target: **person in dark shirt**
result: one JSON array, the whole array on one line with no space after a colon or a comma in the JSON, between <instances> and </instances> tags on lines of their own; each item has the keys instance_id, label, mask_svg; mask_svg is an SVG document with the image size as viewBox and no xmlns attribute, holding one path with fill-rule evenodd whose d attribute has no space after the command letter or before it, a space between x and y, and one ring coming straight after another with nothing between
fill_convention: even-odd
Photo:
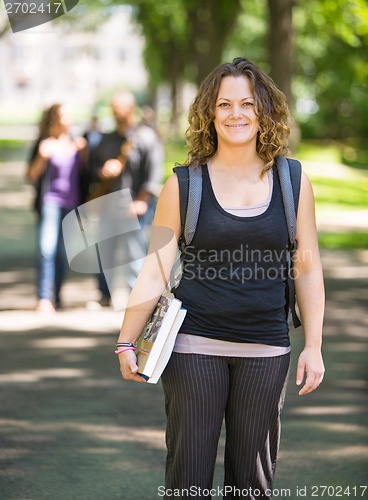
<instances>
[{"instance_id":1,"label":"person in dark shirt","mask_svg":"<svg viewBox=\"0 0 368 500\"><path fill-rule=\"evenodd\" d=\"M102 133L100 129L99 121L98 117L95 113L91 118L89 126L83 136L87 141L88 145L88 148L89 152L95 150L98 146L102 138Z\"/></svg>"},{"instance_id":2,"label":"person in dark shirt","mask_svg":"<svg viewBox=\"0 0 368 500\"><path fill-rule=\"evenodd\" d=\"M280 435L280 414L283 406L290 361L287 288L288 230L275 157L287 154L288 110L285 97L269 76L249 60L239 57L214 69L204 80L190 109L187 141L189 152L186 165L200 170L202 181L201 203L196 231L190 246L184 249L182 278L174 293L187 311L169 361L162 375L167 421L166 441L167 447L166 478L163 496L170 499L174 490L180 498L205 498L204 492L211 490L219 438L223 420L226 426L224 498L271 499ZM179 200L181 192L176 172L166 181L158 202L149 253L130 296L116 350L123 379L139 382L145 381L138 372L135 349L137 340L168 282L182 231ZM321 351L324 308L324 287L315 221L313 192L307 176L301 173L298 163L292 163L298 170L297 236L298 246L293 262L296 294L304 330L305 346L299 357L296 380L300 395L311 393L322 383L324 368ZM165 228L173 234L172 241L160 250L154 233Z\"/></svg>"},{"instance_id":3,"label":"person in dark shirt","mask_svg":"<svg viewBox=\"0 0 368 500\"><path fill-rule=\"evenodd\" d=\"M131 197L131 203L128 209L132 216L138 218L142 231L131 231L125 235L124 218L118 209L104 209L101 218L102 226L113 224L122 234L122 238L116 238L105 244L103 260L110 269L114 267L118 248L123 251L126 264L125 278L127 287L132 288L139 270L139 260L145 255L147 248L143 229L152 223L154 213L163 177L163 145L155 131L151 127L136 124L136 102L133 94L129 92L123 92L116 95L112 100L111 107L116 124L116 128L113 132L103 134L101 141L94 151L90 161L90 199L113 193L122 190L129 190ZM111 300L112 276L107 282L105 273L99 273L98 278L98 284L101 295L99 301L101 305L109 305Z\"/></svg>"}]
</instances>

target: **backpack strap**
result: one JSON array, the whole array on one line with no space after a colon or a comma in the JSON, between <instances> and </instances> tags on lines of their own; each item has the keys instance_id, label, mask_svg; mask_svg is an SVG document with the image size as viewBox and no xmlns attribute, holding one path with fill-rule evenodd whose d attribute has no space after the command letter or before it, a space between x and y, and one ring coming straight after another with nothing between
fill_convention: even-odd
<instances>
[{"instance_id":1,"label":"backpack strap","mask_svg":"<svg viewBox=\"0 0 368 500\"><path fill-rule=\"evenodd\" d=\"M281 188L285 214L288 230L290 251L292 251L297 248L296 235L296 216L297 212L294 200L290 169L288 161L285 157L280 155L276 157L276 162Z\"/></svg>"},{"instance_id":2,"label":"backpack strap","mask_svg":"<svg viewBox=\"0 0 368 500\"><path fill-rule=\"evenodd\" d=\"M184 228L184 238L187 245L189 245L192 241L196 230L199 214L201 202L202 194L202 167L196 167L189 166L189 188L187 209Z\"/></svg>"},{"instance_id":3,"label":"backpack strap","mask_svg":"<svg viewBox=\"0 0 368 500\"><path fill-rule=\"evenodd\" d=\"M182 242L185 246L190 244L192 241L196 230L201 202L202 192L202 168L190 166L188 167L175 167L173 170L177 175L179 183L180 207L180 211L182 231Z\"/></svg>"},{"instance_id":4,"label":"backpack strap","mask_svg":"<svg viewBox=\"0 0 368 500\"><path fill-rule=\"evenodd\" d=\"M295 160L288 160L284 157L280 155L276 159L276 163L279 177L286 220L288 229L289 241L288 264L288 278L287 282L288 302L292 317L293 323L295 328L299 327L301 323L296 311L296 305L295 286L293 274L293 257L297 249L296 230L296 217L300 191L301 175L301 164Z\"/></svg>"},{"instance_id":5,"label":"backpack strap","mask_svg":"<svg viewBox=\"0 0 368 500\"><path fill-rule=\"evenodd\" d=\"M177 176L179 185L179 197L180 207L181 229L181 234L184 235L184 229L188 202L189 184L189 171L188 167L180 166L176 166L178 167L173 168L173 172L175 172Z\"/></svg>"},{"instance_id":6,"label":"backpack strap","mask_svg":"<svg viewBox=\"0 0 368 500\"><path fill-rule=\"evenodd\" d=\"M293 159L287 158L287 161L289 165L289 171L291 179L293 193L294 199L295 212L297 216L299 198L301 185L302 167L299 161Z\"/></svg>"},{"instance_id":7,"label":"backpack strap","mask_svg":"<svg viewBox=\"0 0 368 500\"><path fill-rule=\"evenodd\" d=\"M201 201L202 193L202 171L201 167L183 166L178 166L172 169L176 174L178 179L179 187L180 216L181 220L181 235L178 243L179 253L172 269L169 282L173 292L180 282L180 278L182 271L182 262L184 255L186 246L190 244L194 236L196 229Z\"/></svg>"}]
</instances>

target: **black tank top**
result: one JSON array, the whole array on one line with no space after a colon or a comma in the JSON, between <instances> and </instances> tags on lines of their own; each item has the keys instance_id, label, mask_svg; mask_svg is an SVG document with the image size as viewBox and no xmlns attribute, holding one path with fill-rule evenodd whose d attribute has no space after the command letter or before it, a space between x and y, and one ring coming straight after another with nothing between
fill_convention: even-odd
<instances>
[{"instance_id":1,"label":"black tank top","mask_svg":"<svg viewBox=\"0 0 368 500\"><path fill-rule=\"evenodd\" d=\"M201 207L196 231L192 244L185 248L182 279L175 293L188 311L180 332L228 341L261 343L278 346L289 346L286 290L288 234L280 184L276 168L273 167L273 190L269 206L265 212L253 217L241 217L230 214L221 207L214 194L206 164L202 168L203 182Z\"/></svg>"}]
</instances>

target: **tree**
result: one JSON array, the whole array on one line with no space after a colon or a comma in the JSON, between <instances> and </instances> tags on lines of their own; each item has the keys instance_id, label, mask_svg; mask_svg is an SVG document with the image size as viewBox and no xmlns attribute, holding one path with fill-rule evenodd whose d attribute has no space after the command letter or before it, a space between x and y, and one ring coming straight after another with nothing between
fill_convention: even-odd
<instances>
[{"instance_id":1,"label":"tree","mask_svg":"<svg viewBox=\"0 0 368 500\"><path fill-rule=\"evenodd\" d=\"M292 115L294 114L294 98L292 90L292 83L294 74L293 53L293 24L292 20L293 0L268 0L254 5L244 0L244 13L240 20L237 32L231 39L230 43L233 48L237 47L241 54L244 50L243 47L247 47L247 58L252 59L268 73L285 95ZM299 140L299 128L294 120L291 125L290 147L294 150Z\"/></svg>"},{"instance_id":2,"label":"tree","mask_svg":"<svg viewBox=\"0 0 368 500\"><path fill-rule=\"evenodd\" d=\"M198 86L209 72L221 63L224 51L225 45L230 34L236 26L241 6L241 0L218 0L215 2L212 0L184 0L184 5L186 13L186 18L188 49L188 53L190 56L189 66L191 71L191 76Z\"/></svg>"},{"instance_id":3,"label":"tree","mask_svg":"<svg viewBox=\"0 0 368 500\"><path fill-rule=\"evenodd\" d=\"M153 91L160 83L169 82L171 90L172 102L172 126L176 128L178 121L178 102L180 95L179 89L183 80L188 79L199 85L206 75L216 66L221 63L224 47L228 36L235 25L240 4L240 0L216 0L162 0L156 3L149 0L136 0L134 9L135 18L141 27L146 40L145 61L150 77L150 86Z\"/></svg>"},{"instance_id":4,"label":"tree","mask_svg":"<svg viewBox=\"0 0 368 500\"><path fill-rule=\"evenodd\" d=\"M279 87L285 93L290 109L293 109L294 101L292 91L293 65L293 31L292 16L293 0L268 0L268 15L269 19L268 26L268 53L270 68L271 68L270 75Z\"/></svg>"},{"instance_id":5,"label":"tree","mask_svg":"<svg viewBox=\"0 0 368 500\"><path fill-rule=\"evenodd\" d=\"M309 0L305 2L294 0L261 0L254 2L247 0L106 0L90 0L80 4L57 22L66 24L77 21L78 29L93 30L101 20L113 14L116 9L128 6L145 39L145 62L149 75L149 94L154 105L157 89L163 84L168 84L171 90L172 106L172 125L177 124L179 115L180 89L183 82L190 81L199 85L205 76L217 65L236 56L244 56L253 60L269 73L286 95L289 105L295 112L305 136L342 138L355 135L368 136L368 103L365 86L368 79L368 66L366 57L368 45L368 7L365 0ZM0 36L9 29L9 22L0 20Z\"/></svg>"},{"instance_id":6,"label":"tree","mask_svg":"<svg viewBox=\"0 0 368 500\"><path fill-rule=\"evenodd\" d=\"M181 8L183 3L179 0L174 0L152 4L151 0L138 0L133 11L135 19L140 26L146 42L144 53L145 63L150 79L149 83L151 99L151 103L155 108L156 92L161 83L168 82L171 90L172 109L171 114L171 126L176 130L178 126L178 114L179 86L185 71L186 40L185 28Z\"/></svg>"},{"instance_id":7,"label":"tree","mask_svg":"<svg viewBox=\"0 0 368 500\"><path fill-rule=\"evenodd\" d=\"M367 58L368 48L368 6L365 0L310 0L292 5L292 26L290 26L290 3L287 8L288 28L280 15L278 22L276 13L268 13L268 9L276 9L276 3L285 7L285 0L265 0L252 4L247 0L243 0L244 3L237 30L230 36L225 52L227 59L239 55L243 55L253 60L270 73L286 95L304 137L325 138L368 137L368 107L367 92L368 70ZM291 31L294 49L288 51L286 47L290 44ZM290 82L292 94L290 98Z\"/></svg>"},{"instance_id":8,"label":"tree","mask_svg":"<svg viewBox=\"0 0 368 500\"><path fill-rule=\"evenodd\" d=\"M171 91L172 103L171 125L176 128L178 121L178 103L180 95L180 87L183 80L189 79L199 85L205 76L217 65L221 63L224 47L228 36L235 25L241 0L218 0L214 2L210 0L163 0L156 2L149 0L135 0L133 10L135 19L140 26L146 42L145 55L145 61L150 77L151 94L154 95L156 87L164 82L169 82Z\"/></svg>"},{"instance_id":9,"label":"tree","mask_svg":"<svg viewBox=\"0 0 368 500\"><path fill-rule=\"evenodd\" d=\"M368 133L368 107L367 96L368 67L366 55L368 47L368 6L364 0L309 0L309 2L295 8L295 28L297 33L298 53L295 84L298 100L298 115L304 136L311 137L343 139L349 137L366 137Z\"/></svg>"}]
</instances>

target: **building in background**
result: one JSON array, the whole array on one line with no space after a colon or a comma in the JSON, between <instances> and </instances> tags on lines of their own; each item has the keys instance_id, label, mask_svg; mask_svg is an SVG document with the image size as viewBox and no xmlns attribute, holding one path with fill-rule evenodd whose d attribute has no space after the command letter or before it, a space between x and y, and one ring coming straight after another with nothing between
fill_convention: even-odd
<instances>
[{"instance_id":1,"label":"building in background","mask_svg":"<svg viewBox=\"0 0 368 500\"><path fill-rule=\"evenodd\" d=\"M0 40L0 65L1 69L0 84L0 116L3 123L9 116L16 120L22 117L31 116L41 108L57 101L62 101L79 109L91 109L96 101L106 92L120 87L139 91L144 90L147 84L147 76L143 63L142 55L144 41L131 21L129 9L121 9L92 33L78 32L78 24L72 25L67 33L62 23L48 23L32 29L17 33L10 32Z\"/></svg>"}]
</instances>

